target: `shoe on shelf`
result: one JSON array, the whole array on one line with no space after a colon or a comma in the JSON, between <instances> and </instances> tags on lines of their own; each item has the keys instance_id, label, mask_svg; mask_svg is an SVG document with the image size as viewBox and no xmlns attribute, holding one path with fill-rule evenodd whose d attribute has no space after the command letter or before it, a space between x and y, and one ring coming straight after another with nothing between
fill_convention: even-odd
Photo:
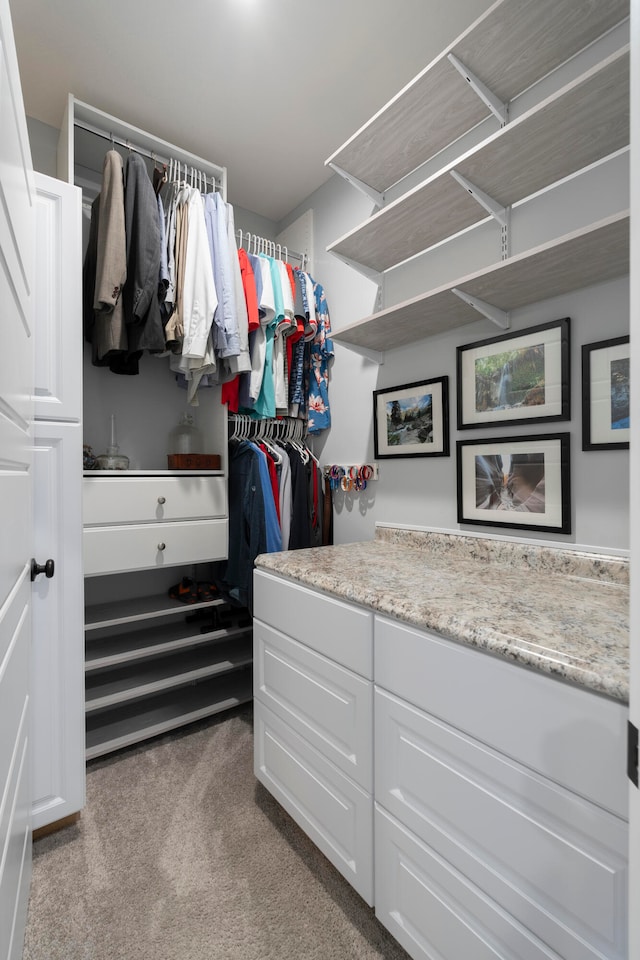
<instances>
[{"instance_id":1,"label":"shoe on shelf","mask_svg":"<svg viewBox=\"0 0 640 960\"><path fill-rule=\"evenodd\" d=\"M178 600L183 603L188 604L192 604L199 601L198 586L192 578L188 577L183 577L179 583L169 588L168 594L170 598Z\"/></svg>"}]
</instances>

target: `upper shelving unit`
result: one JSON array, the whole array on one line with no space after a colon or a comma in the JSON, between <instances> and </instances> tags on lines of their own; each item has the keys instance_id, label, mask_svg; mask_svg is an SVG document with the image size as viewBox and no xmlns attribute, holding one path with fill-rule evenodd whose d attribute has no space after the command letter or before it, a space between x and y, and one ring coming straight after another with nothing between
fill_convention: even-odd
<instances>
[{"instance_id":1,"label":"upper shelving unit","mask_svg":"<svg viewBox=\"0 0 640 960\"><path fill-rule=\"evenodd\" d=\"M498 0L448 48L423 70L326 161L328 165L382 193L490 115L492 111L473 89L471 80L476 77L502 104L507 104L531 85L626 18L629 13L629 0L609 0L605 3L589 3L587 13L585 4L570 0ZM467 83L448 57L451 53L462 64L471 79Z\"/></svg>"},{"instance_id":2,"label":"upper shelving unit","mask_svg":"<svg viewBox=\"0 0 640 960\"><path fill-rule=\"evenodd\" d=\"M378 272L382 272L446 238L487 217L487 208L476 198L481 191L504 214L507 207L629 144L629 50L626 46L591 69L413 189L329 246L329 251ZM462 185L456 176L462 177L467 185Z\"/></svg>"},{"instance_id":3,"label":"upper shelving unit","mask_svg":"<svg viewBox=\"0 0 640 960\"><path fill-rule=\"evenodd\" d=\"M584 229L578 230L485 269L364 318L332 334L333 340L369 351L383 351L390 347L398 348L428 337L477 321L481 314L459 295L471 297L506 313L520 307L625 275L628 271L629 251L629 215L625 212L604 219Z\"/></svg>"}]
</instances>

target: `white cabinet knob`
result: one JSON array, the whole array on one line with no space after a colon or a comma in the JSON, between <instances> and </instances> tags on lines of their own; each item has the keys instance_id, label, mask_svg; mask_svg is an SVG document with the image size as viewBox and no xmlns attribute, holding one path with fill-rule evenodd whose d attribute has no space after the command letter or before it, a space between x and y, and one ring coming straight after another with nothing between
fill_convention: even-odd
<instances>
[{"instance_id":1,"label":"white cabinet knob","mask_svg":"<svg viewBox=\"0 0 640 960\"><path fill-rule=\"evenodd\" d=\"M166 547L166 545L164 542L160 542L159 544L158 542L157 549L160 551L164 551Z\"/></svg>"},{"instance_id":2,"label":"white cabinet knob","mask_svg":"<svg viewBox=\"0 0 640 960\"><path fill-rule=\"evenodd\" d=\"M157 498L157 500L158 504L162 505L165 504L166 500L167 499L163 496L161 496Z\"/></svg>"}]
</instances>

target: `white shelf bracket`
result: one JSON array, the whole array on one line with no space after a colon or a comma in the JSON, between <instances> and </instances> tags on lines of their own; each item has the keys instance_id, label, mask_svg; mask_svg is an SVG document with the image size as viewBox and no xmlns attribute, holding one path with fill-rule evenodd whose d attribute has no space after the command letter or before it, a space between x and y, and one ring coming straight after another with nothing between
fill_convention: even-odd
<instances>
[{"instance_id":1,"label":"white shelf bracket","mask_svg":"<svg viewBox=\"0 0 640 960\"><path fill-rule=\"evenodd\" d=\"M335 256L343 262L360 273L368 279L374 282L377 286L377 290L374 307L372 312L377 312L381 310L383 305L384 274L339 253L327 248L327 252Z\"/></svg>"},{"instance_id":2,"label":"white shelf bracket","mask_svg":"<svg viewBox=\"0 0 640 960\"><path fill-rule=\"evenodd\" d=\"M457 288L452 288L451 292L488 319L502 329L509 329L510 325L510 313L501 309Z\"/></svg>"},{"instance_id":3,"label":"white shelf bracket","mask_svg":"<svg viewBox=\"0 0 640 960\"><path fill-rule=\"evenodd\" d=\"M366 195L379 208L383 208L385 201L385 195L341 168L332 162L329 162L327 165L362 193Z\"/></svg>"},{"instance_id":4,"label":"white shelf bracket","mask_svg":"<svg viewBox=\"0 0 640 960\"><path fill-rule=\"evenodd\" d=\"M503 206L479 188L456 170L449 170L451 175L476 201L496 219L501 226L505 228L508 226L509 214L509 208Z\"/></svg>"},{"instance_id":5,"label":"white shelf bracket","mask_svg":"<svg viewBox=\"0 0 640 960\"><path fill-rule=\"evenodd\" d=\"M503 125L508 122L508 115L509 109L508 104L502 101L477 77L470 71L466 67L454 54L448 53L448 59L451 63L468 83L474 91Z\"/></svg>"}]
</instances>

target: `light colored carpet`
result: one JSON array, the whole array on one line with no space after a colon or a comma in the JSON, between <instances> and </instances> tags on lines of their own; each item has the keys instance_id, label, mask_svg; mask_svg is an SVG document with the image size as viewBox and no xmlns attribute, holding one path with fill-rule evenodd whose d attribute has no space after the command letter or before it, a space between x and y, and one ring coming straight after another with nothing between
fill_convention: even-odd
<instances>
[{"instance_id":1,"label":"light colored carpet","mask_svg":"<svg viewBox=\"0 0 640 960\"><path fill-rule=\"evenodd\" d=\"M366 905L252 775L253 736L251 705L89 764L87 780L87 805L78 823L34 843L33 877L24 960L349 960L406 960L407 956L376 919Z\"/></svg>"}]
</instances>

